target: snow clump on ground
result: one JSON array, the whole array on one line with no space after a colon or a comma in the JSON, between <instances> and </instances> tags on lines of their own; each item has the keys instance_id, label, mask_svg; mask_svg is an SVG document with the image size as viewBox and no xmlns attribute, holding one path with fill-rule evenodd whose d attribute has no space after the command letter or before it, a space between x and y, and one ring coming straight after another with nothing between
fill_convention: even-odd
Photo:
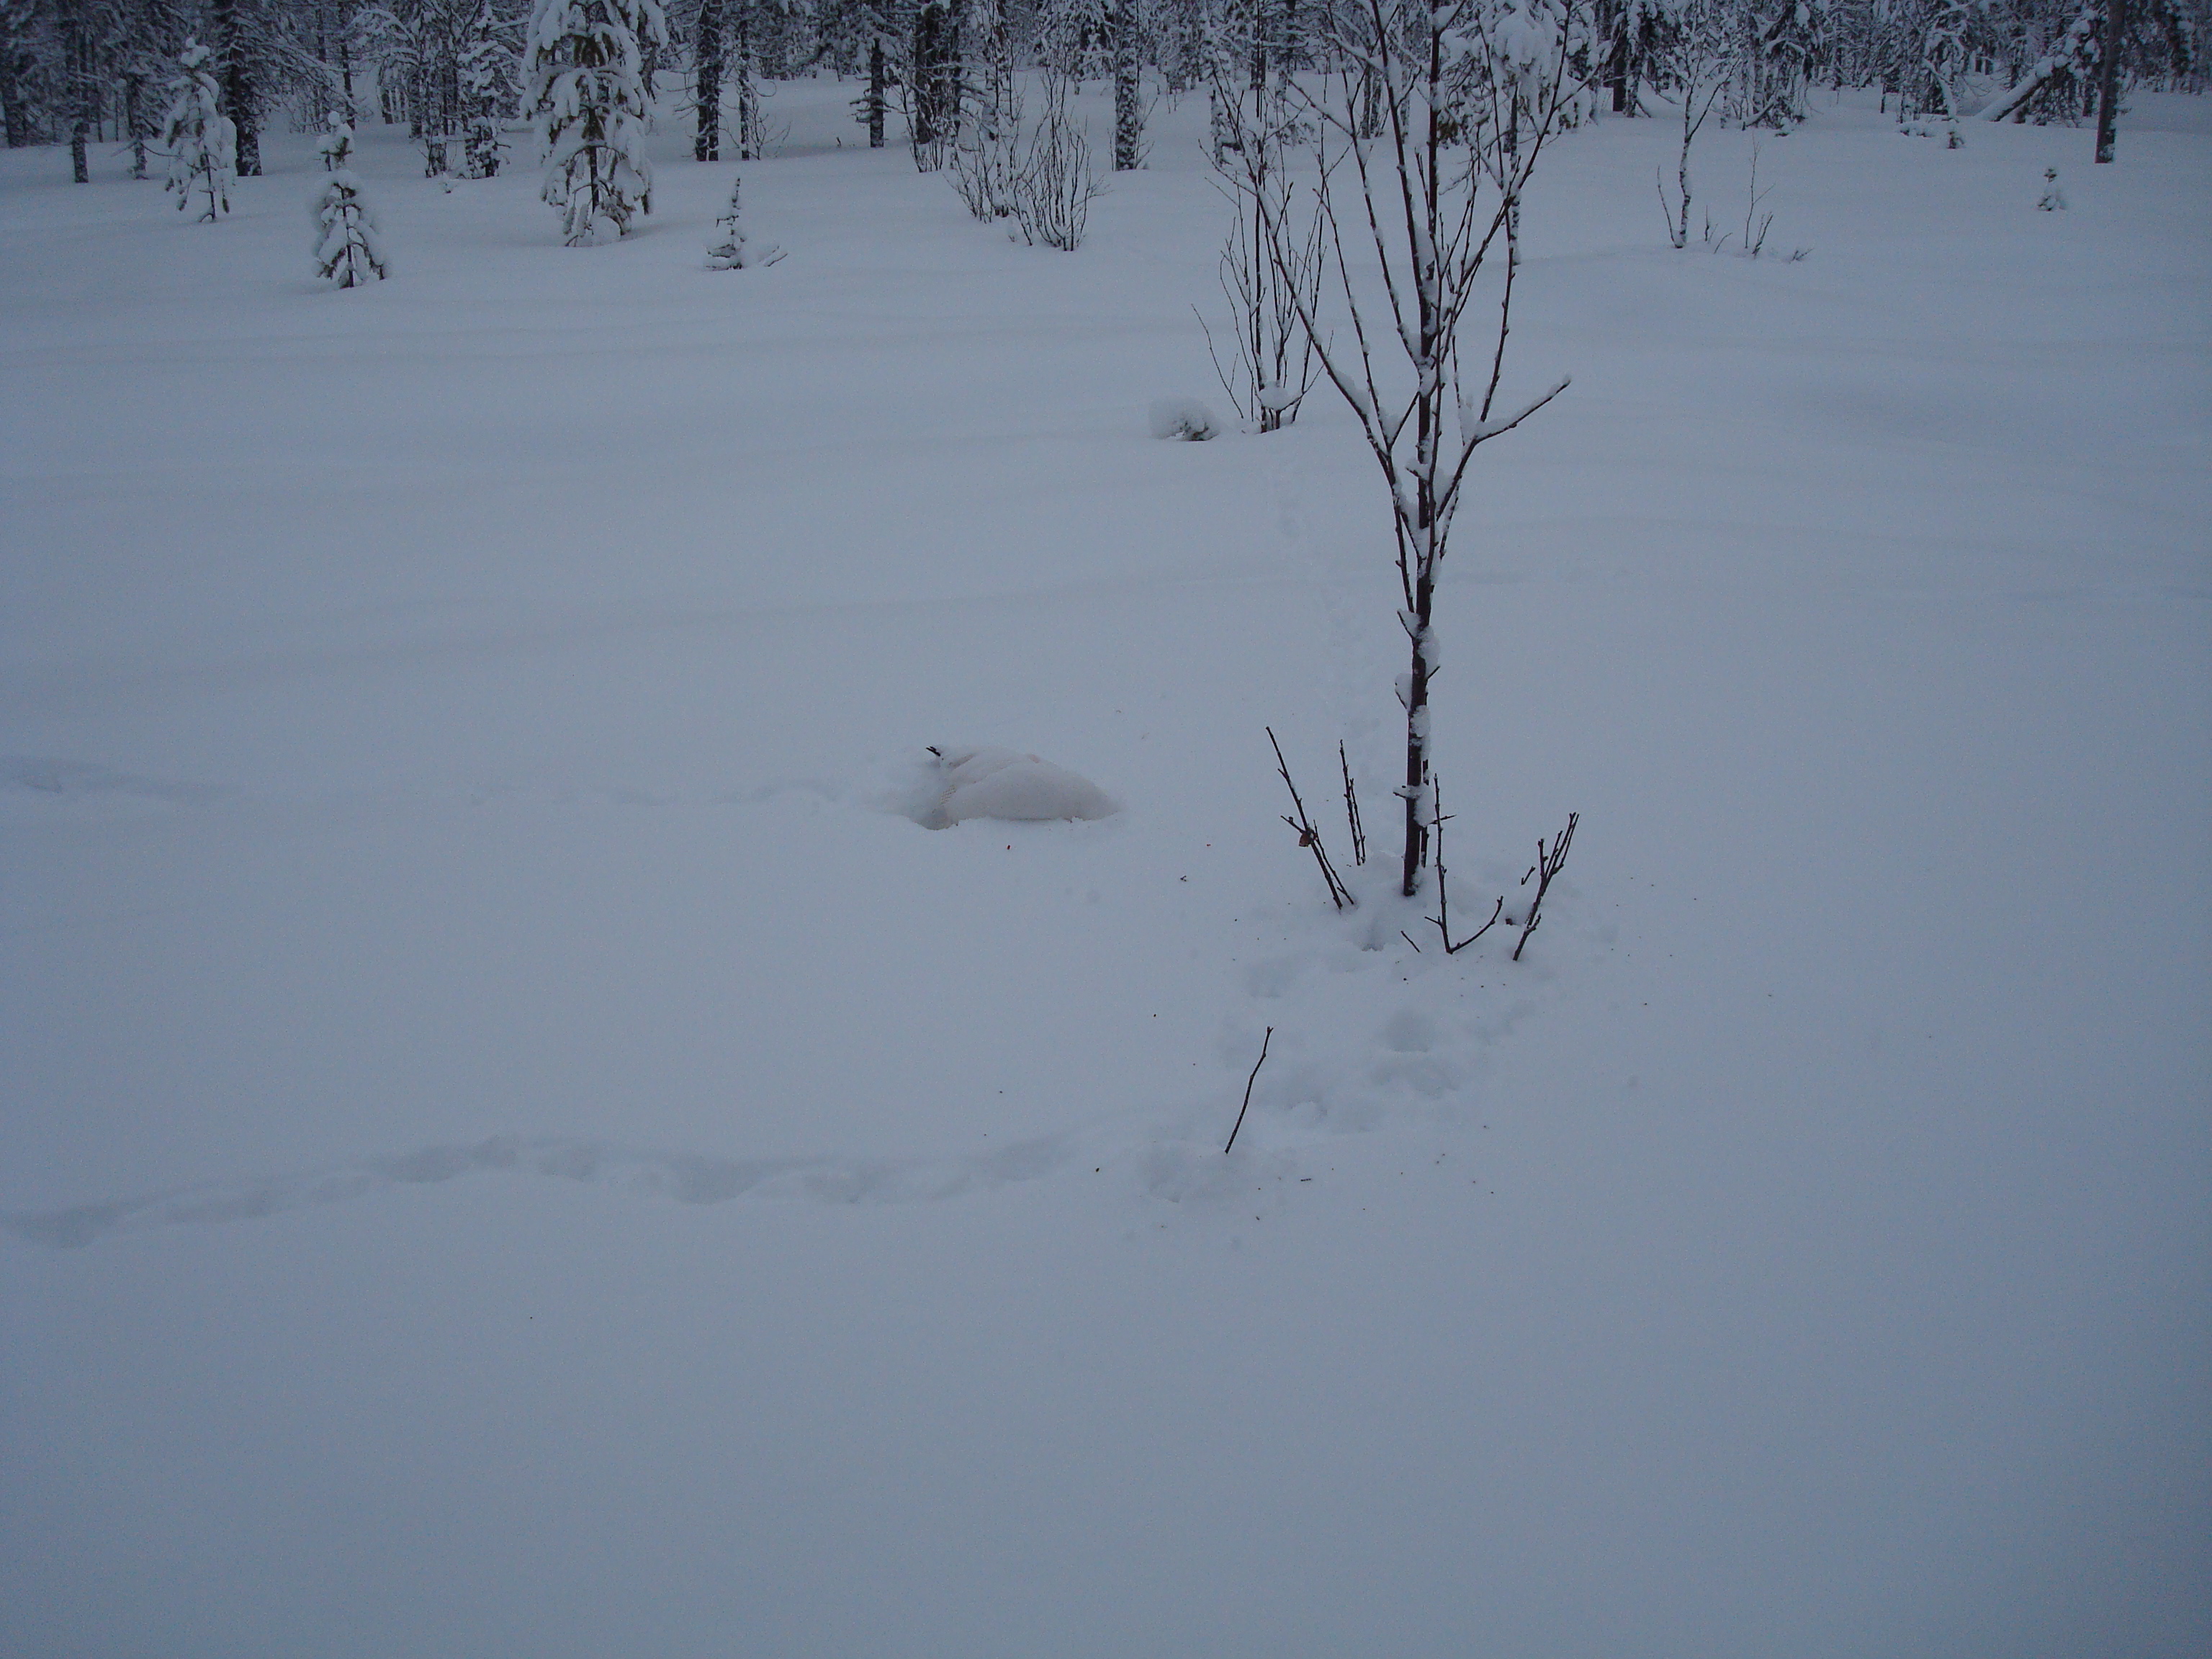
<instances>
[{"instance_id":1,"label":"snow clump on ground","mask_svg":"<svg viewBox=\"0 0 2212 1659\"><path fill-rule=\"evenodd\" d=\"M1090 780L1031 754L988 746L935 749L911 815L927 828L943 829L968 819L981 817L1021 821L1101 819L1120 810L1119 803Z\"/></svg>"}]
</instances>

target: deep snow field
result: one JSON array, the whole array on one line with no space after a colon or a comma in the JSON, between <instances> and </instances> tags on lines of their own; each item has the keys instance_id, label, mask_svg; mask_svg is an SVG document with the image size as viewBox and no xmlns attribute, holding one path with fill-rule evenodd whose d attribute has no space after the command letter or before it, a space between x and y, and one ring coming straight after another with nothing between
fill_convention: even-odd
<instances>
[{"instance_id":1,"label":"deep snow field","mask_svg":"<svg viewBox=\"0 0 2212 1659\"><path fill-rule=\"evenodd\" d=\"M749 231L789 256L765 270L701 268L735 164L694 165L681 120L660 133L657 211L621 246L564 250L531 167L442 191L394 129L362 140L396 275L348 294L308 278L309 139L279 132L227 223L196 226L109 153L78 188L57 149L0 157L0 1656L35 1659L695 1659L714 1656L1481 1656L1483 1659L2087 1658L2212 1651L2212 118L2203 100L2139 96L2112 167L2091 168L2089 131L1973 125L1951 152L1848 99L1759 149L1774 258L1668 248L1651 185L1666 124L1607 121L1561 139L1538 173L1510 386L1573 388L1481 459L1444 583L1437 729L1459 910L1474 914L1576 810L1574 855L1520 964L1503 930L1449 961L1373 861L1342 920L1281 821L1267 724L1329 826L1344 737L1384 847L1400 636L1381 484L1332 393L1285 433L1179 445L1146 436L1151 399L1218 394L1199 327L1226 216L1198 154L1202 106L1157 110L1150 170L1113 179L1074 255L1012 246L896 149L868 154L829 81L777 88L786 153L745 169ZM1126 809L1097 823L920 825L899 811L926 744L1030 749L1099 781ZM1741 214L1752 140L1709 130L1693 164L1717 217ZM1273 1045L1234 1155L1220 1151L1267 1028ZM2052 164L2070 210L2033 210Z\"/></svg>"}]
</instances>

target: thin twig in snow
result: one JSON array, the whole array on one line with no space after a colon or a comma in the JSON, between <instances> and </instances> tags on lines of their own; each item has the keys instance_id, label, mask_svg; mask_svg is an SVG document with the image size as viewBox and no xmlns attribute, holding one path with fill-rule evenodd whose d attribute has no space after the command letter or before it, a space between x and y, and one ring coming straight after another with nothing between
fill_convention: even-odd
<instances>
[{"instance_id":1,"label":"thin twig in snow","mask_svg":"<svg viewBox=\"0 0 2212 1659\"><path fill-rule=\"evenodd\" d=\"M1264 1063L1272 1037L1272 1026L1266 1028L1261 1052L1248 1079L1247 1086L1237 1118L1224 1150L1225 1156L1231 1152L1249 1108L1254 1085L1260 1069Z\"/></svg>"}]
</instances>

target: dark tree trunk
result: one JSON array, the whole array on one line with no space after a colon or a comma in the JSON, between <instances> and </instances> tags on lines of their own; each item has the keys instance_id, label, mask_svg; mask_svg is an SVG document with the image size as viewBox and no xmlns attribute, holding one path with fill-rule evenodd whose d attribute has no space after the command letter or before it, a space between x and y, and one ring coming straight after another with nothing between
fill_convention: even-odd
<instances>
[{"instance_id":1,"label":"dark tree trunk","mask_svg":"<svg viewBox=\"0 0 2212 1659\"><path fill-rule=\"evenodd\" d=\"M225 112L235 125L235 171L240 178L261 175L255 88L252 85L236 0L216 0L210 14L221 39L223 68L220 81Z\"/></svg>"},{"instance_id":2,"label":"dark tree trunk","mask_svg":"<svg viewBox=\"0 0 2212 1659\"><path fill-rule=\"evenodd\" d=\"M11 42L0 41L0 124L4 124L6 146L10 149L25 147L33 141L28 116L21 100L21 75L29 62Z\"/></svg>"},{"instance_id":3,"label":"dark tree trunk","mask_svg":"<svg viewBox=\"0 0 2212 1659\"><path fill-rule=\"evenodd\" d=\"M720 122L720 96L724 71L722 0L702 0L694 43L694 94L696 115L695 159L702 162L719 160Z\"/></svg>"},{"instance_id":4,"label":"dark tree trunk","mask_svg":"<svg viewBox=\"0 0 2212 1659\"><path fill-rule=\"evenodd\" d=\"M1605 81L1610 91L1610 107L1615 114L1631 113L1627 68L1630 52L1627 8L1620 0L1612 0L1600 10L1599 33L1605 44Z\"/></svg>"},{"instance_id":5,"label":"dark tree trunk","mask_svg":"<svg viewBox=\"0 0 2212 1659\"><path fill-rule=\"evenodd\" d=\"M918 150L936 144L951 133L954 114L945 106L946 82L954 63L950 9L938 0L928 0L916 11L913 41L911 82L908 91L913 142Z\"/></svg>"},{"instance_id":6,"label":"dark tree trunk","mask_svg":"<svg viewBox=\"0 0 2212 1659\"><path fill-rule=\"evenodd\" d=\"M2119 78L2118 72L2127 24L2126 0L2107 0L2100 72L2095 163L2111 163L2114 158Z\"/></svg>"},{"instance_id":7,"label":"dark tree trunk","mask_svg":"<svg viewBox=\"0 0 2212 1659\"><path fill-rule=\"evenodd\" d=\"M870 43L868 91L866 109L869 143L870 149L880 149L885 146L885 115L888 94L888 78L885 55L881 37L872 37Z\"/></svg>"},{"instance_id":8,"label":"dark tree trunk","mask_svg":"<svg viewBox=\"0 0 2212 1659\"><path fill-rule=\"evenodd\" d=\"M1114 166L1116 171L1135 170L1140 165L1143 127L1140 44L1136 0L1116 0L1111 16L1114 33L1115 111L1115 114Z\"/></svg>"},{"instance_id":9,"label":"dark tree trunk","mask_svg":"<svg viewBox=\"0 0 2212 1659\"><path fill-rule=\"evenodd\" d=\"M125 125L132 149L131 179L144 179L147 176L147 158L149 141L153 136L149 110L145 97L144 76L133 72L124 76Z\"/></svg>"}]
</instances>

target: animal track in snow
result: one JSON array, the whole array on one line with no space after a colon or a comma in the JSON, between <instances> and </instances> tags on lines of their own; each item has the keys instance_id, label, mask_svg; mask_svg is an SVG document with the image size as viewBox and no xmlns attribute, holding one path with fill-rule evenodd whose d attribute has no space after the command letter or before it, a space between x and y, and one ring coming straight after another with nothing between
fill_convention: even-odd
<instances>
[{"instance_id":1,"label":"animal track in snow","mask_svg":"<svg viewBox=\"0 0 2212 1659\"><path fill-rule=\"evenodd\" d=\"M505 1173L568 1181L691 1205L717 1205L749 1195L843 1204L926 1201L1043 1177L1070 1164L1085 1138L1079 1130L1017 1142L990 1152L937 1158L800 1158L746 1159L699 1153L657 1152L567 1138L501 1135L471 1143L450 1143L300 1174L203 1183L116 1200L44 1212L0 1213L0 1228L29 1242L59 1248L82 1247L104 1237L181 1224L206 1224L263 1218L353 1200L401 1187L437 1184L471 1176Z\"/></svg>"},{"instance_id":2,"label":"animal track in snow","mask_svg":"<svg viewBox=\"0 0 2212 1659\"><path fill-rule=\"evenodd\" d=\"M52 757L0 757L0 814L17 823L52 822L59 817L124 817L162 813L218 798L226 792L215 787L137 776L93 763Z\"/></svg>"}]
</instances>

